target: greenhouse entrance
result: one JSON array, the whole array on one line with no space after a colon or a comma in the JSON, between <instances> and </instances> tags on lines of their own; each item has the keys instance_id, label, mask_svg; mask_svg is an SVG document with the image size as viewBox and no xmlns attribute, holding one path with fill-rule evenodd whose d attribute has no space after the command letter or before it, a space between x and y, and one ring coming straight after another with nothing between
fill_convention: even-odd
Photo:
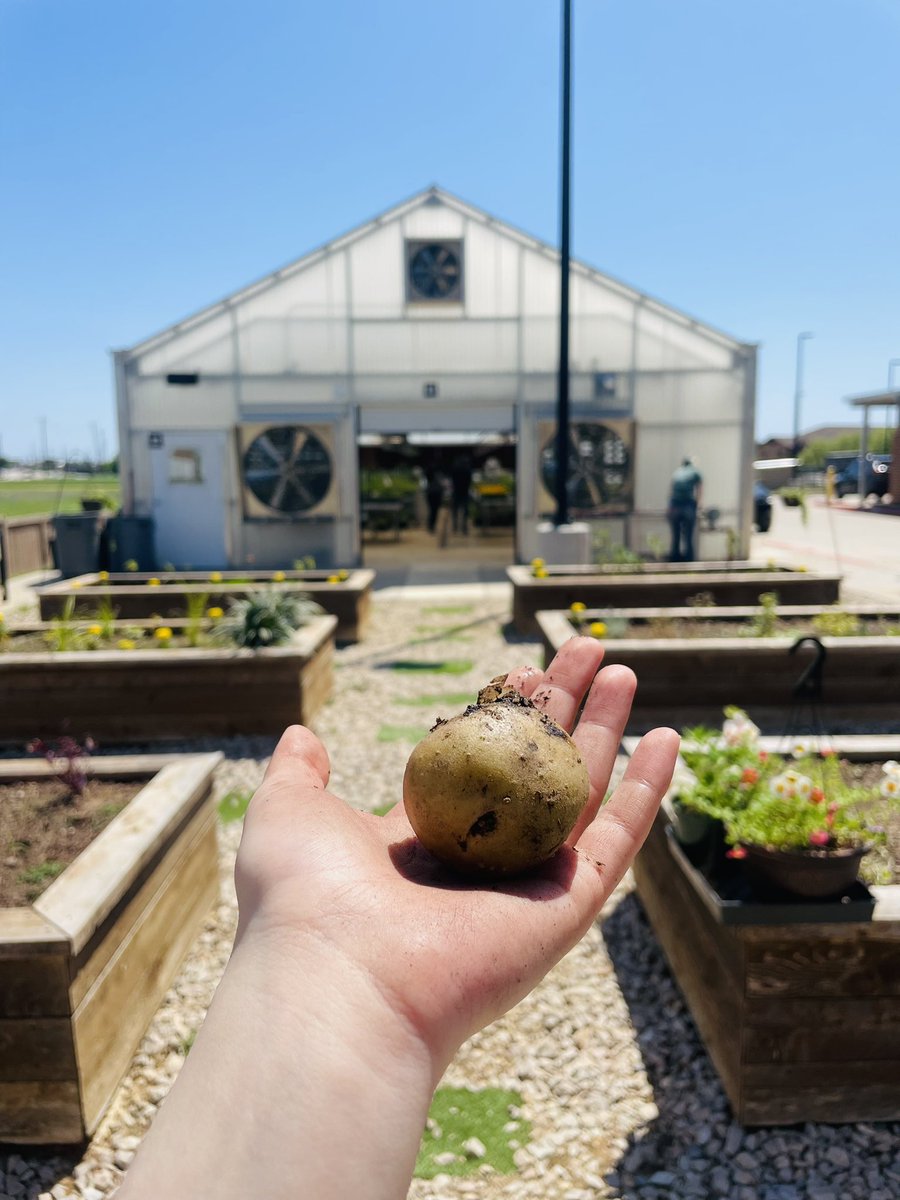
<instances>
[{"instance_id":1,"label":"greenhouse entrance","mask_svg":"<svg viewBox=\"0 0 900 1200\"><path fill-rule=\"evenodd\" d=\"M505 568L515 561L516 496L516 440L514 435L455 432L364 434L359 437L360 523L363 565L377 570L376 587L433 583L488 582L505 580Z\"/></svg>"}]
</instances>

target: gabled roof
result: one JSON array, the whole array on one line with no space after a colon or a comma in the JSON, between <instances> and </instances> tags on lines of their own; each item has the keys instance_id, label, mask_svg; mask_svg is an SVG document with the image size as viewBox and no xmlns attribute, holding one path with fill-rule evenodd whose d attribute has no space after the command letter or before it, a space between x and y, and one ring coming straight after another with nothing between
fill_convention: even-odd
<instances>
[{"instance_id":1,"label":"gabled roof","mask_svg":"<svg viewBox=\"0 0 900 1200\"><path fill-rule=\"evenodd\" d=\"M557 248L474 206L436 185L431 185L359 226L327 242L310 252L136 344L123 353L128 355L147 351L177 335L198 326L247 299L297 274L326 256L364 238L372 230L398 219L410 212L427 205L440 204L488 227L521 244L558 262L560 253ZM610 290L714 341L738 349L747 344L576 259L571 259L571 271L593 280Z\"/></svg>"}]
</instances>

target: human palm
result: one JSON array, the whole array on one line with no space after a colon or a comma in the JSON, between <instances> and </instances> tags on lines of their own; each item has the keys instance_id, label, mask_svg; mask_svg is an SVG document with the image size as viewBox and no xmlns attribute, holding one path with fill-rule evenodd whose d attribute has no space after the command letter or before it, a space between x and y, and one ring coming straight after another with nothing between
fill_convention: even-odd
<instances>
[{"instance_id":1,"label":"human palm","mask_svg":"<svg viewBox=\"0 0 900 1200\"><path fill-rule=\"evenodd\" d=\"M416 840L400 803L383 817L357 811L326 790L329 768L326 750L308 729L293 726L279 742L263 784L249 808L235 874L241 913L238 941L251 934L275 940L282 955L312 943L373 983L386 1005L409 1025L427 1049L438 1075L465 1038L517 1002L585 932L643 841L672 773L678 738L672 730L655 730L644 738L609 801L601 808L635 689L634 675L624 666L600 669L602 646L594 639L572 638L544 672L526 668L510 674L509 681L572 733L590 772L591 790L589 805L565 846L537 871L514 879L484 882L463 878L438 863Z\"/></svg>"}]
</instances>

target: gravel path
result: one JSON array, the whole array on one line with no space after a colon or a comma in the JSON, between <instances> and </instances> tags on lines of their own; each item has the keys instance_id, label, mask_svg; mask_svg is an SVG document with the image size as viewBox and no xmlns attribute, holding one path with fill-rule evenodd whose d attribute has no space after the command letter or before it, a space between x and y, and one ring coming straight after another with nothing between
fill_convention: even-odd
<instances>
[{"instance_id":1,"label":"gravel path","mask_svg":"<svg viewBox=\"0 0 900 1200\"><path fill-rule=\"evenodd\" d=\"M465 1045L447 1072L445 1083L466 1087L497 1086L520 1091L533 1140L516 1152L517 1175L499 1176L487 1168L467 1177L413 1181L410 1200L523 1198L651 1200L690 1197L730 1200L894 1200L900 1193L900 1124L812 1125L746 1132L732 1122L723 1092L641 910L628 875L586 937L521 1005ZM503 587L443 594L378 595L371 638L338 652L335 696L313 725L332 753L332 789L360 808L374 808L396 800L410 746L402 727L428 727L437 715L452 715L489 677L539 657L538 644L503 636L510 603ZM231 873L241 829L235 823L220 827L222 895L148 1032L109 1112L84 1156L0 1152L0 1198L100 1200L112 1196L150 1120L177 1074L227 959L236 919ZM273 744L267 739L239 739L229 743L215 782L217 795L256 787ZM385 664L409 660L460 663L460 675L390 669ZM419 707L402 701L440 694L450 698Z\"/></svg>"}]
</instances>

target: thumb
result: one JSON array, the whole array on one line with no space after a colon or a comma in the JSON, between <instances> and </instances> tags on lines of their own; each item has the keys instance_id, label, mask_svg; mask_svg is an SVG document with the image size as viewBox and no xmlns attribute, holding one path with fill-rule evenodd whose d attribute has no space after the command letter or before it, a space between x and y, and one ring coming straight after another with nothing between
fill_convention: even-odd
<instances>
[{"instance_id":1,"label":"thumb","mask_svg":"<svg viewBox=\"0 0 900 1200\"><path fill-rule=\"evenodd\" d=\"M287 728L279 740L266 770L264 780L266 785L280 788L286 786L293 788L303 785L317 789L326 788L330 775L330 763L327 751L321 741L306 726L294 725Z\"/></svg>"}]
</instances>

